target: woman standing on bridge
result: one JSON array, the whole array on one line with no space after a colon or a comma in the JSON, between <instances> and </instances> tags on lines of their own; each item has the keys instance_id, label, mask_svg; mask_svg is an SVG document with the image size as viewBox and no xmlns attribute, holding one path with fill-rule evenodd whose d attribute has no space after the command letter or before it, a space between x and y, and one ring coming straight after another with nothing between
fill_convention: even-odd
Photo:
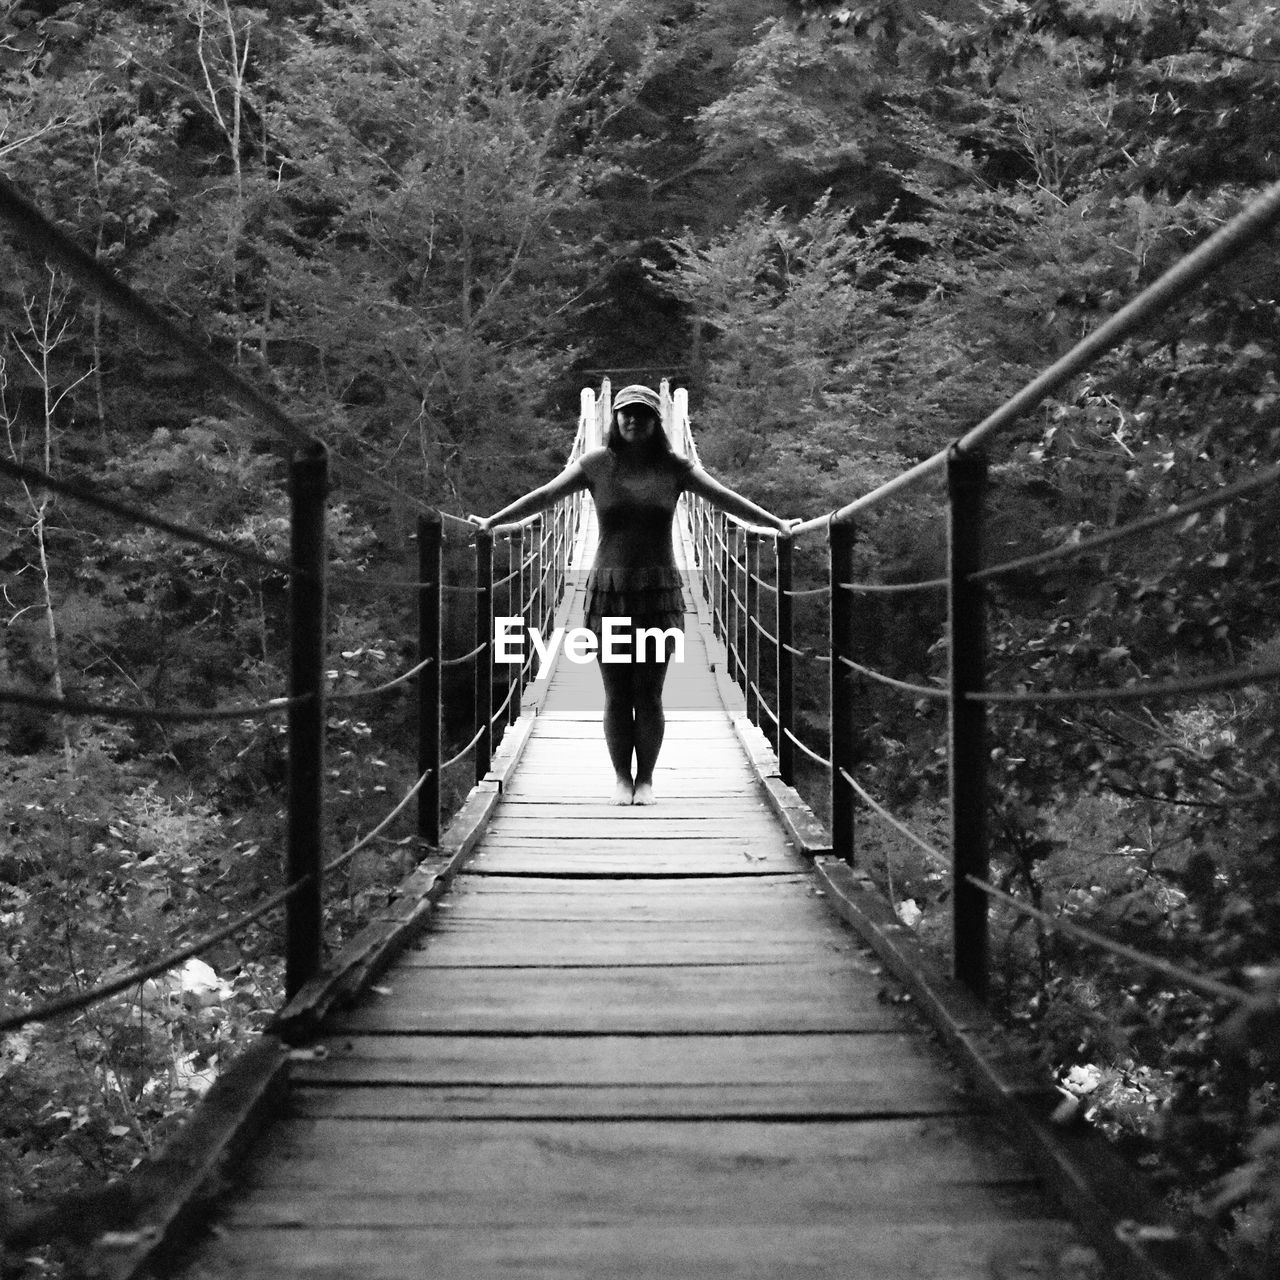
<instances>
[{"instance_id":1,"label":"woman standing on bridge","mask_svg":"<svg viewBox=\"0 0 1280 1280\"><path fill-rule=\"evenodd\" d=\"M648 387L633 384L618 391L604 447L582 455L551 481L486 518L471 517L482 530L525 518L580 490L588 488L596 506L600 537L586 592L585 625L596 635L598 657L603 647L603 619L626 618L631 661L599 662L605 694L604 737L617 780L611 804L653 804L652 778L666 727L661 696L675 637L667 638L663 652L640 651L637 633L641 628L683 629L683 595L671 538L676 503L683 492L693 492L740 519L787 534L790 525L723 485L690 460L674 453L662 425L660 397Z\"/></svg>"}]
</instances>

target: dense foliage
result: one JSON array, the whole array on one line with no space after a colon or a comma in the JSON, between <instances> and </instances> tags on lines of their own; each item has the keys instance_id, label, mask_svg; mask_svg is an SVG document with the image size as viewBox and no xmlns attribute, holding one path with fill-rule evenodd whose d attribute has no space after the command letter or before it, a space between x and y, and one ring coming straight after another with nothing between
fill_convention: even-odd
<instances>
[{"instance_id":1,"label":"dense foliage","mask_svg":"<svg viewBox=\"0 0 1280 1280\"><path fill-rule=\"evenodd\" d=\"M604 370L668 374L690 387L703 459L726 480L788 515L825 512L944 446L1274 180L1280 32L1275 13L1245 0L882 0L859 6L731 0L302 0L258 9L224 0L14 1L0 19L0 156L6 173L89 249L275 395L334 450L332 653L335 688L376 683L409 665L411 604L341 583L408 563L415 502L489 510L554 469L570 436L578 387ZM991 815L998 882L1033 902L1243 987L1280 988L1280 841L1275 692L1254 688L1155 703L1046 705L994 717ZM277 722L121 726L4 708L0 900L5 988L31 1003L95 982L252 904L279 881L281 753ZM998 999L1089 1114L1219 1232L1242 1276L1272 1275L1280 1252L1280 1034L997 911ZM1274 245L1265 245L1025 420L993 449L988 559L1054 545L1248 476L1273 460L1280 435ZM0 680L58 694L202 705L264 699L282 689L282 578L7 481L0 491L0 565L5 575ZM0 288L0 451L272 555L284 549L281 463L268 437L60 276L15 256ZM1278 658L1276 495L1266 488L1219 510L1000 584L992 597L993 685L1046 690L1195 675ZM119 1170L146 1153L279 998L270 923L185 971L82 1018L7 1037L0 1062L4 1179L29 1199ZM857 692L863 782L932 837L946 822L940 714L871 685ZM395 698L330 719L333 847L370 828L413 776L411 708ZM925 490L878 509L858 532L865 575L903 582L935 576L943 544L938 492ZM926 683L945 669L938 599L879 597L861 613L858 636L868 664ZM916 850L865 822L861 853L926 937L945 940L945 881ZM352 869L331 941L418 852L398 834ZM820 744L826 711L818 699L803 706L805 731ZM823 548L804 542L797 562L817 575Z\"/></svg>"}]
</instances>

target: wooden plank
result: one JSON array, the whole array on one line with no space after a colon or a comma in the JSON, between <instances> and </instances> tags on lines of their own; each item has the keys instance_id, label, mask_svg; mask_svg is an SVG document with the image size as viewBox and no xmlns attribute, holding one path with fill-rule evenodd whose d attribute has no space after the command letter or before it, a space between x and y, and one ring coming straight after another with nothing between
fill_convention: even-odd
<instances>
[{"instance_id":1,"label":"wooden plank","mask_svg":"<svg viewBox=\"0 0 1280 1280\"><path fill-rule=\"evenodd\" d=\"M562 841L600 841L619 838L714 841L723 839L725 815L676 817L663 812L660 806L628 806L615 809L614 814L580 815L570 809L553 811L543 817L499 815L492 820L484 847L510 839L554 839ZM777 823L769 817L745 812L732 820L732 842L739 844L756 840L771 844L784 843L784 837Z\"/></svg>"},{"instance_id":2,"label":"wooden plank","mask_svg":"<svg viewBox=\"0 0 1280 1280\"><path fill-rule=\"evenodd\" d=\"M766 849L785 853L789 848L780 832L775 832L773 840L767 845L764 840L721 835L695 838L679 833L666 836L656 833L662 829L656 827L653 835L645 835L632 828L615 834L584 836L574 840L553 835L526 835L511 831L494 832L477 853L476 857L506 848L536 852L592 853L597 851L615 856L633 852L642 854L661 853L668 857L682 850L686 855L761 854ZM792 862L789 869L794 869L800 863Z\"/></svg>"},{"instance_id":3,"label":"wooden plank","mask_svg":"<svg viewBox=\"0 0 1280 1280\"><path fill-rule=\"evenodd\" d=\"M874 1277L878 1280L992 1280L991 1257L998 1252L1043 1258L1049 1248L1065 1250L1074 1242L1070 1230L1057 1219L993 1220L992 1216L917 1225L869 1218L829 1224L717 1222L671 1227L656 1223L561 1226L550 1224L465 1226L393 1230L379 1226L362 1229L302 1231L242 1228L214 1240L201 1259L207 1274L233 1275L239 1280L278 1280L283 1275L303 1280L422 1280L424 1273L454 1280L488 1280L518 1276L523 1280L625 1280L672 1277L722 1280L846 1280L850 1277ZM1054 1275L1053 1263L1023 1270L1023 1275Z\"/></svg>"},{"instance_id":4,"label":"wooden plank","mask_svg":"<svg viewBox=\"0 0 1280 1280\"><path fill-rule=\"evenodd\" d=\"M795 868L802 866L798 861L793 868L756 882L740 885L711 876L689 879L679 884L610 882L571 884L552 877L531 878L516 886L476 881L465 866L453 883L453 892L438 904L441 909L462 907L473 899L510 896L525 900L536 894L573 901L596 900L603 904L634 900L660 907L705 902L713 908L718 904L756 903L763 913L784 902L807 903L819 909L815 918L826 912L821 891L816 890L810 877Z\"/></svg>"},{"instance_id":5,"label":"wooden plank","mask_svg":"<svg viewBox=\"0 0 1280 1280\"><path fill-rule=\"evenodd\" d=\"M640 823L652 821L654 809L641 806L612 806L599 796L589 793L552 793L548 791L505 798L502 812L505 819L535 818L553 812L572 818L587 818L604 821L631 821ZM752 791L740 795L666 796L656 810L664 818L705 818L723 825L735 821L740 814L768 816L770 810Z\"/></svg>"},{"instance_id":6,"label":"wooden plank","mask_svg":"<svg viewBox=\"0 0 1280 1280\"><path fill-rule=\"evenodd\" d=\"M909 1082L896 1091L874 1082L861 1092L832 1082L817 1081L798 1084L758 1085L746 1083L710 1085L513 1086L468 1084L432 1086L346 1083L332 1087L298 1088L291 1099L292 1114L318 1119L383 1119L408 1118L423 1121L455 1119L563 1120L575 1122L619 1120L674 1120L684 1122L711 1119L727 1121L782 1119L808 1123L900 1116L952 1115L973 1109L958 1094L942 1095L928 1085Z\"/></svg>"},{"instance_id":7,"label":"wooden plank","mask_svg":"<svg viewBox=\"0 0 1280 1280\"><path fill-rule=\"evenodd\" d=\"M691 851L673 840L671 853L664 851L659 843L648 845L627 844L576 851L552 844L540 848L535 842L495 846L476 855L469 870L473 877L488 875L528 875L544 877L550 874L596 878L611 876L748 876L769 875L794 868L794 857L787 850L755 851L734 847Z\"/></svg>"},{"instance_id":8,"label":"wooden plank","mask_svg":"<svg viewBox=\"0 0 1280 1280\"><path fill-rule=\"evenodd\" d=\"M1167 1280L1180 1276L1214 1277L1223 1269L1207 1244L1196 1233L1179 1230L1162 1198L1150 1184L1124 1161L1095 1129L1067 1129L1051 1121L1057 1098L1046 1086L1038 1097L1028 1089L1025 1055L1001 1051L1011 1040L989 1012L963 985L939 972L920 942L896 918L889 903L842 863L832 859L815 864L833 905L865 936L888 967L910 987L913 996L957 1056L975 1086L998 1109L1014 1139L1076 1219L1084 1233L1118 1275L1137 1280ZM1151 1233L1119 1229L1122 1222L1146 1224ZM1021 1064L1021 1070L1009 1071L1010 1063Z\"/></svg>"},{"instance_id":9,"label":"wooden plank","mask_svg":"<svg viewBox=\"0 0 1280 1280\"><path fill-rule=\"evenodd\" d=\"M734 732L721 715L695 718L671 719L665 727L665 745L689 741L693 742L716 741L728 747L736 746ZM597 741L600 736L600 720L583 721L547 718L540 720L533 732L532 743L589 737Z\"/></svg>"},{"instance_id":10,"label":"wooden plank","mask_svg":"<svg viewBox=\"0 0 1280 1280\"><path fill-rule=\"evenodd\" d=\"M272 1193L278 1207L298 1192L313 1193L312 1206L325 1205L330 1216L310 1219L312 1224L339 1227L358 1222L357 1211L338 1202L341 1195L367 1193L401 1203L389 1209L360 1203L370 1222L387 1222L415 1205L420 1225L463 1222L557 1221L584 1224L644 1220L660 1223L842 1221L874 1214L895 1221L925 1221L958 1215L1003 1216L1009 1196L1036 1187L1031 1169L1007 1156L972 1117L845 1121L810 1127L775 1122L711 1123L440 1122L429 1127L413 1122L347 1123L309 1121L282 1126L281 1138L248 1172L247 1186ZM280 1212L240 1202L233 1209L232 1222L264 1221Z\"/></svg>"},{"instance_id":11,"label":"wooden plank","mask_svg":"<svg viewBox=\"0 0 1280 1280\"><path fill-rule=\"evenodd\" d=\"M716 936L689 937L687 926L648 922L638 925L617 924L603 933L568 928L560 921L551 927L526 924L519 930L495 930L489 922L483 930L473 927L461 933L443 929L433 934L430 946L406 954L400 963L412 968L615 965L624 964L723 964L756 965L803 959L817 960L835 953L856 951L856 945L851 939L819 937L800 927L791 937L773 933L763 938L752 938L745 930L719 931Z\"/></svg>"},{"instance_id":12,"label":"wooden plank","mask_svg":"<svg viewBox=\"0 0 1280 1280\"><path fill-rule=\"evenodd\" d=\"M292 1079L308 1085L346 1083L416 1085L712 1085L745 1084L764 1087L818 1083L832 1084L861 1099L864 1091L874 1089L881 1098L892 1097L892 1089L928 1087L953 1099L959 1078L940 1064L920 1034L896 1032L787 1035L561 1036L333 1035L314 1046L315 1056L292 1064Z\"/></svg>"},{"instance_id":13,"label":"wooden plank","mask_svg":"<svg viewBox=\"0 0 1280 1280\"><path fill-rule=\"evenodd\" d=\"M442 925L463 920L610 922L674 922L696 931L718 921L753 928L822 922L828 913L817 895L797 893L790 872L754 877L698 876L692 877L601 880L530 876L515 878L481 876L468 871L457 878L454 893L439 902L433 921ZM710 892L707 886L719 883L719 892Z\"/></svg>"},{"instance_id":14,"label":"wooden plank","mask_svg":"<svg viewBox=\"0 0 1280 1280\"><path fill-rule=\"evenodd\" d=\"M598 1033L780 1031L881 1031L901 1028L901 1013L879 1002L876 985L837 961L823 963L762 966L745 975L738 966L583 968L571 971L539 969L455 970L444 983L429 971L401 969L387 976L381 993L361 1008L335 1013L329 1025L336 1032L370 1030L456 1033L504 1031L538 1033L594 1032Z\"/></svg>"},{"instance_id":15,"label":"wooden plank","mask_svg":"<svg viewBox=\"0 0 1280 1280\"><path fill-rule=\"evenodd\" d=\"M552 815L567 822L588 821L651 823L657 815L663 821L697 819L713 824L744 819L772 823L772 814L767 804L753 797L745 802L739 799L693 798L669 799L655 810L642 806L612 806L591 795L568 794L558 804L543 798L538 800L512 799L504 801L499 815L502 821L509 823L526 820L543 820Z\"/></svg>"},{"instance_id":16,"label":"wooden plank","mask_svg":"<svg viewBox=\"0 0 1280 1280\"><path fill-rule=\"evenodd\" d=\"M260 1195L257 1201L230 1215L230 1228L262 1228L328 1230L370 1226L393 1230L468 1222L486 1230L493 1220L491 1200L478 1197L457 1201L451 1196L428 1200L402 1186L372 1190L363 1187L327 1189L282 1187ZM927 1196L916 1190L915 1198L891 1191L857 1202L855 1212L874 1214L876 1222L921 1224L935 1222L952 1222L976 1215L990 1221L1044 1214L1044 1207L1035 1191L1024 1186L947 1184L929 1188ZM601 1201L589 1193L571 1204L572 1213L565 1213L558 1204L553 1207L558 1225L590 1225L603 1215L592 1209ZM675 1209L659 1215L664 1228L678 1221L697 1225L697 1215ZM755 1197L743 1197L742 1214L758 1203ZM455 1205L458 1209L449 1217L442 1215L441 1204ZM637 1214L641 1219L659 1220L658 1212ZM809 1207L808 1197L798 1206L802 1212Z\"/></svg>"}]
</instances>

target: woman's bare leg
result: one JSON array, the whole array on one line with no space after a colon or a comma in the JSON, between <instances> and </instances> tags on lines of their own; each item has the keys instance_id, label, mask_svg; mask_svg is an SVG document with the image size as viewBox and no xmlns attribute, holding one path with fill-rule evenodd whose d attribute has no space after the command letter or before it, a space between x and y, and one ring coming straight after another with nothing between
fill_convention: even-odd
<instances>
[{"instance_id":1,"label":"woman's bare leg","mask_svg":"<svg viewBox=\"0 0 1280 1280\"><path fill-rule=\"evenodd\" d=\"M634 709L634 735L636 762L633 803L643 806L654 803L653 774L663 741L665 729L665 716L663 706L663 689L668 667L668 662L647 662L634 664L630 669L632 674L632 701Z\"/></svg>"},{"instance_id":2,"label":"woman's bare leg","mask_svg":"<svg viewBox=\"0 0 1280 1280\"><path fill-rule=\"evenodd\" d=\"M629 664L615 663L599 663L605 695L603 726L607 749L615 772L616 784L610 803L617 805L629 805L633 803L632 757L636 747L636 734L632 684L632 669Z\"/></svg>"}]
</instances>

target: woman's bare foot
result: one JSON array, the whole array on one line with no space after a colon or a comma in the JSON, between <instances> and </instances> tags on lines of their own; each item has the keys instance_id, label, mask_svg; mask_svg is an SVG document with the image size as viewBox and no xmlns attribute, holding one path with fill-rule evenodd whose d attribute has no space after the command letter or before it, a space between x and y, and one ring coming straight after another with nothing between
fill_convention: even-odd
<instances>
[{"instance_id":1,"label":"woman's bare foot","mask_svg":"<svg viewBox=\"0 0 1280 1280\"><path fill-rule=\"evenodd\" d=\"M616 783L614 791L608 803L615 806L627 806L633 804L633 785L630 779L623 779L619 778Z\"/></svg>"},{"instance_id":2,"label":"woman's bare foot","mask_svg":"<svg viewBox=\"0 0 1280 1280\"><path fill-rule=\"evenodd\" d=\"M633 797L631 802L635 805L653 805L656 801L653 790L652 785L648 783L637 783L634 788Z\"/></svg>"}]
</instances>

